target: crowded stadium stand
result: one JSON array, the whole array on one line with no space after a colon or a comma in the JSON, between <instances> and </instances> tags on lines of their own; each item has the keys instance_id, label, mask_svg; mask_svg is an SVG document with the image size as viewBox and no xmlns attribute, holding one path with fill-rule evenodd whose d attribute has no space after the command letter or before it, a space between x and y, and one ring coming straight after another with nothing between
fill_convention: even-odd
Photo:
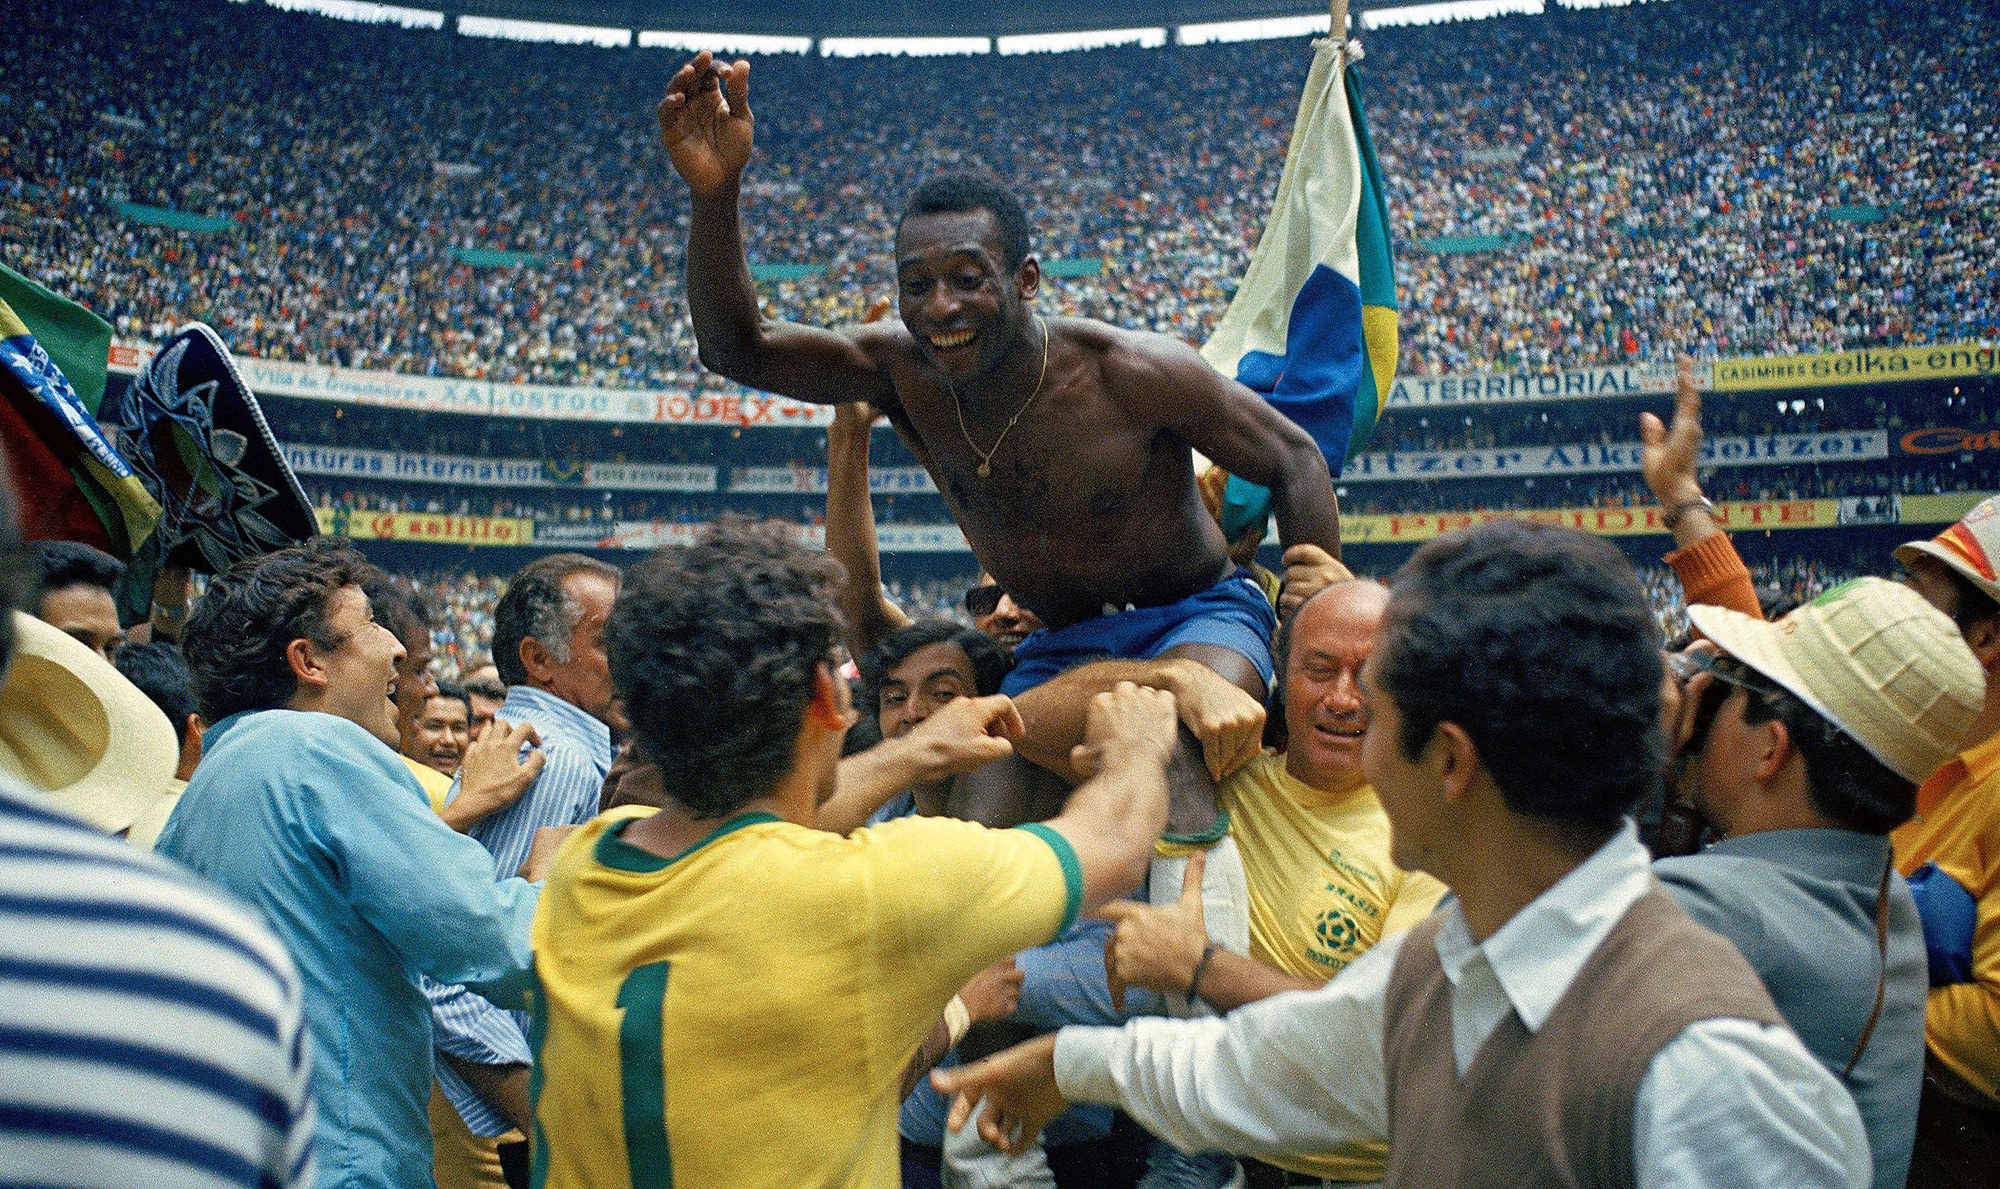
<instances>
[{"instance_id":1,"label":"crowded stadium stand","mask_svg":"<svg viewBox=\"0 0 2000 1189\"><path fill-rule=\"evenodd\" d=\"M2000 1181L2000 103L1996 0L813 0L21 0L0 19L0 1188L731 1189L1248 1189L1505 1185L1954 1189Z\"/></svg>"},{"instance_id":2,"label":"crowded stadium stand","mask_svg":"<svg viewBox=\"0 0 2000 1189\"><path fill-rule=\"evenodd\" d=\"M2000 484L1991 341L2000 325L1994 89L2000 44L1976 3L1677 0L1365 32L1364 94L1385 177L1396 257L1403 357L1384 417L1340 478L1350 561L1386 573L1418 541L1478 513L1535 511L1613 536L1640 561L1656 561L1664 539L1636 471L1637 413L1671 407L1671 356L1698 360L1717 497L1747 556L1780 585L1812 584L1919 524L1946 523ZM682 51L523 43L354 23L222 0L57 0L17 14L0 56L8 136L0 142L0 230L8 263L111 320L125 372L182 322L209 321L237 353L327 530L427 572L499 574L540 548L645 549L732 510L797 523L811 537L824 519L825 411L740 389L698 367L681 292L686 203L651 135L651 108ZM890 288L888 237L901 196L933 170L970 165L1016 181L1035 224L1046 308L1203 341L1233 294L1274 192L1307 54L1291 39L1009 56L757 57L759 142L744 201L750 261L771 312L812 324L850 323ZM928 608L945 609L976 569L927 475L888 429L876 430L873 481L887 577Z\"/></svg>"}]
</instances>

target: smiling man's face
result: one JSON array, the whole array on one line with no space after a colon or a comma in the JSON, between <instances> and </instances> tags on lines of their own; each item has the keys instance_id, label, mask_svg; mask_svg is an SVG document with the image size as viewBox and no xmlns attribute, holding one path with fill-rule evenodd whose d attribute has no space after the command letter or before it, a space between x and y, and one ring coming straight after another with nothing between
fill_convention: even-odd
<instances>
[{"instance_id":1,"label":"smiling man's face","mask_svg":"<svg viewBox=\"0 0 2000 1189\"><path fill-rule=\"evenodd\" d=\"M953 384L963 384L994 369L1025 332L1029 318L1026 302L1038 285L1039 271L1032 258L1011 269L1006 263L997 221L991 211L978 209L908 216L896 237L899 313L923 356Z\"/></svg>"},{"instance_id":2,"label":"smiling man's face","mask_svg":"<svg viewBox=\"0 0 2000 1189\"><path fill-rule=\"evenodd\" d=\"M1365 782L1360 759L1369 721L1359 685L1359 670L1372 652L1389 594L1373 582L1348 582L1326 590L1301 607L1291 627L1284 690L1287 737L1286 767L1289 774L1307 785L1329 792L1345 792Z\"/></svg>"},{"instance_id":3,"label":"smiling man's face","mask_svg":"<svg viewBox=\"0 0 2000 1189\"><path fill-rule=\"evenodd\" d=\"M401 743L395 694L399 668L406 651L391 630L373 620L368 600L359 586L342 587L330 597L325 625L327 637L340 642L332 650L313 649L326 674L326 685L319 709L357 723L395 750Z\"/></svg>"}]
</instances>

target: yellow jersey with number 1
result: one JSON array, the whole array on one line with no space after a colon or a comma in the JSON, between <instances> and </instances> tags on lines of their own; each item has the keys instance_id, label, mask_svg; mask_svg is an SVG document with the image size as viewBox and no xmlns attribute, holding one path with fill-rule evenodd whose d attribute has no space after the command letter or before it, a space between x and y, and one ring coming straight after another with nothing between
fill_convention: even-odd
<instances>
[{"instance_id":1,"label":"yellow jersey with number 1","mask_svg":"<svg viewBox=\"0 0 2000 1189\"><path fill-rule=\"evenodd\" d=\"M1068 842L1043 826L998 831L951 819L907 817L843 837L756 813L737 816L677 857L661 858L625 842L620 833L649 809L628 806L596 819L567 841L553 866L533 925L536 962L533 1183L540 1189L779 1189L891 1187L900 1181L896 1125L899 1077L948 1001L973 974L1007 955L1048 942L1070 924L1081 905L1081 872Z\"/></svg>"}]
</instances>

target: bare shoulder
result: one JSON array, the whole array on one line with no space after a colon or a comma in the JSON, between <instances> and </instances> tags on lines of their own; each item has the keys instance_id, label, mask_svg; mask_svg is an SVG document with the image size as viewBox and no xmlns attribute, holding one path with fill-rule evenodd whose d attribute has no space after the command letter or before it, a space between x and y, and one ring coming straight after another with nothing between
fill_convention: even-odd
<instances>
[{"instance_id":1,"label":"bare shoulder","mask_svg":"<svg viewBox=\"0 0 2000 1189\"><path fill-rule=\"evenodd\" d=\"M1099 350L1099 369L1108 390L1123 399L1149 405L1164 401L1170 403L1213 394L1226 385L1192 345L1171 336L1150 331L1124 329L1086 320L1073 320L1085 328Z\"/></svg>"},{"instance_id":2,"label":"bare shoulder","mask_svg":"<svg viewBox=\"0 0 2000 1189\"><path fill-rule=\"evenodd\" d=\"M879 367L891 367L911 356L915 350L913 338L900 321L885 320L872 323L851 325L841 328L842 332L869 354Z\"/></svg>"}]
</instances>

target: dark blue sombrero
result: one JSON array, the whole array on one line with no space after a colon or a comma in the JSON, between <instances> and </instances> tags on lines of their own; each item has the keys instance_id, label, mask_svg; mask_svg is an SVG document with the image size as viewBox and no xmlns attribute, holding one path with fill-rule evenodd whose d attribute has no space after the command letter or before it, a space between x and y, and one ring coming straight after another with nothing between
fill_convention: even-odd
<instances>
[{"instance_id":1,"label":"dark blue sombrero","mask_svg":"<svg viewBox=\"0 0 2000 1189\"><path fill-rule=\"evenodd\" d=\"M150 359L105 424L117 432L119 450L161 506L162 516L153 538L133 561L148 592L153 574L164 565L181 565L213 574L240 560L295 544L317 534L316 516L260 410L220 338L208 325L198 322L185 326Z\"/></svg>"}]
</instances>

